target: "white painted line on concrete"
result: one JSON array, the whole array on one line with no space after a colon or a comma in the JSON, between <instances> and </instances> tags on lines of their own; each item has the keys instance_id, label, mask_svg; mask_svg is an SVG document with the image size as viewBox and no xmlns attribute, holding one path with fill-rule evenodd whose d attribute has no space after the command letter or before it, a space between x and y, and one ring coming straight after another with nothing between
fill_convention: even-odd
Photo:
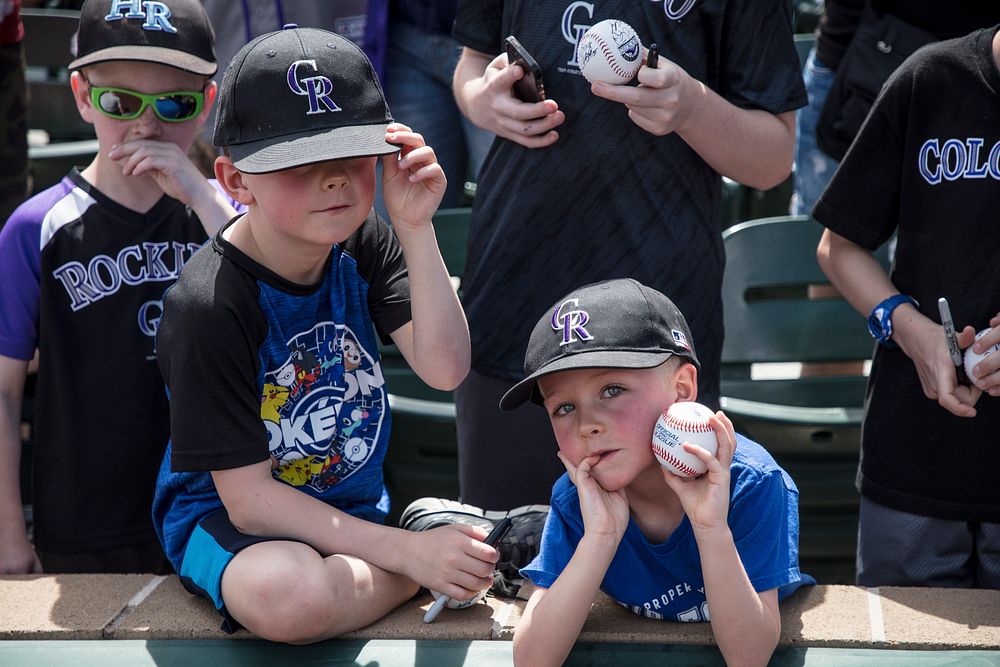
<instances>
[{"instance_id":1,"label":"white painted line on concrete","mask_svg":"<svg viewBox=\"0 0 1000 667\"><path fill-rule=\"evenodd\" d=\"M154 577L139 591L135 595L126 605L124 609L116 616L106 629L105 632L109 632L115 630L133 610L137 608L141 603L153 593L156 589L167 577L162 575Z\"/></svg>"},{"instance_id":2,"label":"white painted line on concrete","mask_svg":"<svg viewBox=\"0 0 1000 667\"><path fill-rule=\"evenodd\" d=\"M505 602L503 606L494 613L493 622L493 639L503 639L505 631L509 631L511 627L509 620L516 609L516 605L512 602Z\"/></svg>"},{"instance_id":3,"label":"white painted line on concrete","mask_svg":"<svg viewBox=\"0 0 1000 667\"><path fill-rule=\"evenodd\" d=\"M867 595L871 637L872 643L885 643L885 631L879 589L876 587L866 589Z\"/></svg>"}]
</instances>

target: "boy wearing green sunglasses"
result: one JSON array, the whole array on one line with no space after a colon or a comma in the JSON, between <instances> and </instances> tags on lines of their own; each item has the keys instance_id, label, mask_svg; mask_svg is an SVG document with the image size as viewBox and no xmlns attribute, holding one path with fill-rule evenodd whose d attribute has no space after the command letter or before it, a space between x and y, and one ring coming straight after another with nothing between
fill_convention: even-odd
<instances>
[{"instance_id":1,"label":"boy wearing green sunglasses","mask_svg":"<svg viewBox=\"0 0 1000 667\"><path fill-rule=\"evenodd\" d=\"M168 437L168 405L156 361L155 339L164 292L196 250L236 212L229 198L204 178L186 155L205 120L216 94L214 34L199 0L87 0L82 9L70 82L79 114L95 127L100 150L91 162L21 205L0 233L0 479L0 573L52 572L169 572L151 523L150 510L156 474ZM27 367L38 349L40 362L36 386L33 479L34 541L28 539L19 493L20 412Z\"/></svg>"}]
</instances>

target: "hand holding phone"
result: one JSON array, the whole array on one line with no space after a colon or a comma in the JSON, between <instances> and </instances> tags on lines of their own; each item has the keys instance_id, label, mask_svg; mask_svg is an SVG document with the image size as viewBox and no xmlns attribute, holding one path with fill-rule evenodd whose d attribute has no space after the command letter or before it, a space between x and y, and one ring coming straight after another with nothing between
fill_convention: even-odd
<instances>
[{"instance_id":1,"label":"hand holding phone","mask_svg":"<svg viewBox=\"0 0 1000 667\"><path fill-rule=\"evenodd\" d=\"M530 103L544 101L545 97L544 87L541 68L532 56L512 34L506 38L506 49L509 64L515 64L520 66L524 72L524 76L514 83L512 90L515 97L521 101Z\"/></svg>"}]
</instances>

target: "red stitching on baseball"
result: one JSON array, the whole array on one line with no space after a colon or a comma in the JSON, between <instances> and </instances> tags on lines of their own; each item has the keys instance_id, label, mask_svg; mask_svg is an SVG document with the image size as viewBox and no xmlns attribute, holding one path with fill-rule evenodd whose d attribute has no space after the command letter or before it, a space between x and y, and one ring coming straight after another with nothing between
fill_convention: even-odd
<instances>
[{"instance_id":1,"label":"red stitching on baseball","mask_svg":"<svg viewBox=\"0 0 1000 667\"><path fill-rule=\"evenodd\" d=\"M693 421L686 419L682 419L671 413L665 413L667 423L671 426L677 428L695 432L713 432L714 430L707 421Z\"/></svg>"},{"instance_id":2,"label":"red stitching on baseball","mask_svg":"<svg viewBox=\"0 0 1000 667\"><path fill-rule=\"evenodd\" d=\"M592 34L591 37L598 42L606 58L606 63L620 76L627 78L631 78L632 75L619 67L615 61L617 59L614 51L610 49L602 37L596 34Z\"/></svg>"},{"instance_id":3,"label":"red stitching on baseball","mask_svg":"<svg viewBox=\"0 0 1000 667\"><path fill-rule=\"evenodd\" d=\"M658 443L653 442L653 447L654 453L664 458L669 463L685 474L690 477L697 477L704 473L697 471L667 451Z\"/></svg>"}]
</instances>

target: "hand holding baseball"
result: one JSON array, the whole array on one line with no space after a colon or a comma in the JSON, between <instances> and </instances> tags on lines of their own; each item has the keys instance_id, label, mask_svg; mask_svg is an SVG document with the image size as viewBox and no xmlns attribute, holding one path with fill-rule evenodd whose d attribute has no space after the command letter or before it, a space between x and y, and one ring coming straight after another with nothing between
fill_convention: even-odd
<instances>
[{"instance_id":1,"label":"hand holding baseball","mask_svg":"<svg viewBox=\"0 0 1000 667\"><path fill-rule=\"evenodd\" d=\"M638 70L638 86L618 86L600 82L592 84L592 92L599 97L624 104L628 110L628 116L637 125L653 135L662 136L677 131L682 131L684 123L691 117L700 98L699 92L705 85L690 76L684 70L661 54L655 69L643 65ZM643 63L649 50L643 49Z\"/></svg>"},{"instance_id":2,"label":"hand holding baseball","mask_svg":"<svg viewBox=\"0 0 1000 667\"><path fill-rule=\"evenodd\" d=\"M489 62L481 76L459 84L459 74L456 75L456 86L461 85L460 98L467 100L465 111L474 124L528 148L539 148L551 145L557 140L559 135L554 129L565 121L565 116L554 100L550 99L535 103L525 103L514 97L512 91L513 84L525 75L521 66L508 64L507 54L503 53Z\"/></svg>"},{"instance_id":3,"label":"hand holding baseball","mask_svg":"<svg viewBox=\"0 0 1000 667\"><path fill-rule=\"evenodd\" d=\"M665 467L662 471L665 482L677 494L683 509L696 533L727 526L730 495L730 469L736 445L735 430L729 418L719 410L708 419L715 433L718 447L714 456L704 449L689 443L684 445L684 450L699 459L707 470L707 474L697 478L679 476Z\"/></svg>"},{"instance_id":4,"label":"hand holding baseball","mask_svg":"<svg viewBox=\"0 0 1000 667\"><path fill-rule=\"evenodd\" d=\"M978 387L993 396L1000 396L1000 314L991 320L991 326L979 332L976 336L974 344L964 350L964 359L966 374ZM978 373L972 372L978 367Z\"/></svg>"}]
</instances>

